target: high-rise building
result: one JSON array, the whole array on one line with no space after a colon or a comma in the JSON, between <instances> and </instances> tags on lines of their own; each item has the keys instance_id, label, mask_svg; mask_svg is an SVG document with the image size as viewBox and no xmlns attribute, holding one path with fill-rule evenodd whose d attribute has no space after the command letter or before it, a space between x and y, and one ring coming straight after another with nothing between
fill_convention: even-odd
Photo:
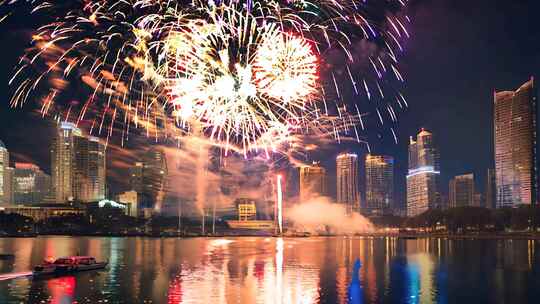
<instances>
[{"instance_id":1,"label":"high-rise building","mask_svg":"<svg viewBox=\"0 0 540 304\"><path fill-rule=\"evenodd\" d=\"M491 209L497 208L496 207L496 178L495 169L491 168L490 167L487 171L486 186L485 207Z\"/></svg>"},{"instance_id":2,"label":"high-rise building","mask_svg":"<svg viewBox=\"0 0 540 304\"><path fill-rule=\"evenodd\" d=\"M44 173L37 165L29 163L22 163L16 162L13 177L13 200L15 204L37 204L42 203L44 199L49 193L51 184L51 180L50 176Z\"/></svg>"},{"instance_id":3,"label":"high-rise building","mask_svg":"<svg viewBox=\"0 0 540 304\"><path fill-rule=\"evenodd\" d=\"M475 194L474 179L474 175L472 174L468 174L456 176L450 180L449 185L449 206L450 208L470 206L475 206Z\"/></svg>"},{"instance_id":4,"label":"high-rise building","mask_svg":"<svg viewBox=\"0 0 540 304\"><path fill-rule=\"evenodd\" d=\"M538 175L536 170L537 158L537 120L537 103L534 82L532 78L515 91L494 92L494 121L496 184L497 208L516 206L520 204L533 204L537 202L537 195Z\"/></svg>"},{"instance_id":5,"label":"high-rise building","mask_svg":"<svg viewBox=\"0 0 540 304\"><path fill-rule=\"evenodd\" d=\"M9 153L5 146L3 142L0 141L0 204L11 204L10 192L11 186L10 177L8 172L9 164Z\"/></svg>"},{"instance_id":6,"label":"high-rise building","mask_svg":"<svg viewBox=\"0 0 540 304\"><path fill-rule=\"evenodd\" d=\"M302 203L307 201L312 198L326 195L326 170L317 162L314 161L312 165L307 165L300 167L300 202Z\"/></svg>"},{"instance_id":7,"label":"high-rise building","mask_svg":"<svg viewBox=\"0 0 540 304\"><path fill-rule=\"evenodd\" d=\"M81 130L71 123L62 122L58 127L56 136L51 147L52 181L54 195L57 202L75 201L89 202L98 201L105 198L106 178L106 168L105 147L97 138L84 136Z\"/></svg>"},{"instance_id":8,"label":"high-rise building","mask_svg":"<svg viewBox=\"0 0 540 304\"><path fill-rule=\"evenodd\" d=\"M368 215L381 215L390 211L390 210L394 205L394 161L393 157L387 156L378 156L369 154L365 156L366 184L365 190L366 196L365 204L361 206L362 213Z\"/></svg>"},{"instance_id":9,"label":"high-rise building","mask_svg":"<svg viewBox=\"0 0 540 304\"><path fill-rule=\"evenodd\" d=\"M438 191L438 186L440 173L439 166L439 154L433 143L433 134L423 128L418 135L416 142L411 136L409 147L409 168L407 178L407 215L411 217L418 215L432 208L437 208L440 201L440 195Z\"/></svg>"},{"instance_id":10,"label":"high-rise building","mask_svg":"<svg viewBox=\"0 0 540 304\"><path fill-rule=\"evenodd\" d=\"M82 136L82 132L73 124L64 122L59 125L51 147L51 162L52 184L52 189L57 202L63 202L74 199L73 185L74 181L74 157L75 159L74 137Z\"/></svg>"},{"instance_id":11,"label":"high-rise building","mask_svg":"<svg viewBox=\"0 0 540 304\"><path fill-rule=\"evenodd\" d=\"M106 188L106 171L105 146L100 142L98 138L92 137L75 137L74 143L75 163L74 193L77 200L84 202L93 202L102 200L106 198L105 190Z\"/></svg>"},{"instance_id":12,"label":"high-rise building","mask_svg":"<svg viewBox=\"0 0 540 304\"><path fill-rule=\"evenodd\" d=\"M358 212L360 211L359 205L360 201L359 199L358 170L359 172L358 163L358 155L351 153L340 153L336 159L337 194L337 203L344 204L346 207L347 213Z\"/></svg>"},{"instance_id":13,"label":"high-rise building","mask_svg":"<svg viewBox=\"0 0 540 304\"><path fill-rule=\"evenodd\" d=\"M141 162L137 162L130 168L129 169L129 176L130 174L129 181L130 189L135 191L138 193L142 193L143 179L143 172L144 164Z\"/></svg>"},{"instance_id":14,"label":"high-rise building","mask_svg":"<svg viewBox=\"0 0 540 304\"><path fill-rule=\"evenodd\" d=\"M13 181L14 177L14 168L10 167L6 167L5 170L5 187L4 185L5 193L5 203L8 204L13 204L14 200L14 185Z\"/></svg>"},{"instance_id":15,"label":"high-rise building","mask_svg":"<svg viewBox=\"0 0 540 304\"><path fill-rule=\"evenodd\" d=\"M141 162L136 162L134 166L130 169L130 182L131 190L136 191L139 195L139 201L142 208L152 208L163 199L164 193L166 189L165 185L168 173L166 156L164 152L154 148L147 151L143 156Z\"/></svg>"},{"instance_id":16,"label":"high-rise building","mask_svg":"<svg viewBox=\"0 0 540 304\"><path fill-rule=\"evenodd\" d=\"M485 207L485 203L483 194L481 192L477 192L474 194L473 205L475 207Z\"/></svg>"}]
</instances>

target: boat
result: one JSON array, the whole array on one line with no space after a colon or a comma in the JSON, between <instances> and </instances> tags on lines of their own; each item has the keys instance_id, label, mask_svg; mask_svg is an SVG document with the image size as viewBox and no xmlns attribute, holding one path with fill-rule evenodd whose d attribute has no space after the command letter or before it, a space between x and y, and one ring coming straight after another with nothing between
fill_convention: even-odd
<instances>
[{"instance_id":1,"label":"boat","mask_svg":"<svg viewBox=\"0 0 540 304\"><path fill-rule=\"evenodd\" d=\"M60 275L84 271L104 269L108 264L108 262L98 262L94 257L88 256L72 256L68 257L57 258L54 262L46 261L42 264L35 266L32 273L34 276L55 275Z\"/></svg>"}]
</instances>

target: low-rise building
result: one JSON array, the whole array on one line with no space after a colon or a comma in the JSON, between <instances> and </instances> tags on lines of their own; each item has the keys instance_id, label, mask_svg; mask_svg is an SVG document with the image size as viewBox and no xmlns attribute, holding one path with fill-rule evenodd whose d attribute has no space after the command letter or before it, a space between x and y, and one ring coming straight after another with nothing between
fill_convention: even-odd
<instances>
[{"instance_id":1,"label":"low-rise building","mask_svg":"<svg viewBox=\"0 0 540 304\"><path fill-rule=\"evenodd\" d=\"M139 196L137 192L138 191L131 190L133 191L127 191L118 195L117 196L117 200L118 202L126 205L128 209L127 214L128 215L134 217L138 217L139 215L139 210L138 206L139 202Z\"/></svg>"},{"instance_id":2,"label":"low-rise building","mask_svg":"<svg viewBox=\"0 0 540 304\"><path fill-rule=\"evenodd\" d=\"M0 207L0 212L4 212L8 214L18 214L24 216L30 217L35 221L40 221L45 220L52 217L57 217L71 215L85 215L85 209L75 207L71 205L61 204L48 204L50 205L34 206L12 205L13 206Z\"/></svg>"}]
</instances>

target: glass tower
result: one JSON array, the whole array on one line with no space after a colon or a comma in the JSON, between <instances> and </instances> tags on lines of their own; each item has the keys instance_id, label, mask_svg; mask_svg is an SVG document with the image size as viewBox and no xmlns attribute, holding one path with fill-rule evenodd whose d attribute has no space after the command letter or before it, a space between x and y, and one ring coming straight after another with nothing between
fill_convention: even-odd
<instances>
[{"instance_id":1,"label":"glass tower","mask_svg":"<svg viewBox=\"0 0 540 304\"><path fill-rule=\"evenodd\" d=\"M438 182L440 174L439 163L439 156L438 151L435 147L433 141L433 134L424 129L418 133L416 142L411 136L409 147L409 168L407 178L407 216L412 217L420 214L431 208L437 208L439 203Z\"/></svg>"},{"instance_id":2,"label":"glass tower","mask_svg":"<svg viewBox=\"0 0 540 304\"><path fill-rule=\"evenodd\" d=\"M308 165L300 167L300 202L303 203L307 201L311 198L313 198L326 195L326 171L318 162L314 162L312 165Z\"/></svg>"},{"instance_id":3,"label":"glass tower","mask_svg":"<svg viewBox=\"0 0 540 304\"><path fill-rule=\"evenodd\" d=\"M534 80L531 79L515 91L494 92L494 123L496 183L496 202L497 208L512 207L522 204L534 204L537 200L537 184L536 159L537 132L536 128L537 110Z\"/></svg>"},{"instance_id":4,"label":"glass tower","mask_svg":"<svg viewBox=\"0 0 540 304\"><path fill-rule=\"evenodd\" d=\"M359 201L358 178L358 155L351 153L343 153L338 155L336 159L337 195L337 202L346 206L347 213L349 214L354 211L359 212Z\"/></svg>"},{"instance_id":5,"label":"glass tower","mask_svg":"<svg viewBox=\"0 0 540 304\"><path fill-rule=\"evenodd\" d=\"M389 211L393 205L394 181L394 161L393 157L387 156L378 156L368 154L365 158L366 182L366 201L365 206L362 206L362 213L369 215L381 215Z\"/></svg>"}]
</instances>

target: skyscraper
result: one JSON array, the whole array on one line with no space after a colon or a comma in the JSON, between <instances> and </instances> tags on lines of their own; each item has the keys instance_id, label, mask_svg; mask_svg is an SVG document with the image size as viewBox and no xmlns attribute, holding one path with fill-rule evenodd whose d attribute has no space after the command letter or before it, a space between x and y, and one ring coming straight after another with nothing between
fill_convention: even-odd
<instances>
[{"instance_id":1,"label":"skyscraper","mask_svg":"<svg viewBox=\"0 0 540 304\"><path fill-rule=\"evenodd\" d=\"M57 202L63 202L75 200L85 202L97 201L105 198L106 169L105 148L97 138L84 136L81 130L71 123L63 122L58 127L56 135L51 148L52 180L54 194Z\"/></svg>"},{"instance_id":2,"label":"skyscraper","mask_svg":"<svg viewBox=\"0 0 540 304\"><path fill-rule=\"evenodd\" d=\"M14 195L13 197L14 191L13 179L14 177L14 168L10 167L6 167L5 170L5 184L4 188L5 190L4 195L6 205L7 204L12 204L14 201Z\"/></svg>"},{"instance_id":3,"label":"skyscraper","mask_svg":"<svg viewBox=\"0 0 540 304\"><path fill-rule=\"evenodd\" d=\"M75 159L75 165L74 192L75 196L79 201L86 202L92 202L105 199L106 177L106 170L105 147L96 137L75 137L74 143Z\"/></svg>"},{"instance_id":4,"label":"skyscraper","mask_svg":"<svg viewBox=\"0 0 540 304\"><path fill-rule=\"evenodd\" d=\"M409 150L409 168L407 178L407 215L411 217L422 213L429 209L439 207L437 204L439 202L438 181L440 175L439 166L439 154L433 143L433 134L423 128L417 136L417 140L410 139Z\"/></svg>"},{"instance_id":5,"label":"skyscraper","mask_svg":"<svg viewBox=\"0 0 540 304\"><path fill-rule=\"evenodd\" d=\"M29 163L15 163L15 167L13 177L13 200L15 204L35 204L42 203L44 199L49 193L51 184L51 180L50 176L44 173L37 165Z\"/></svg>"},{"instance_id":6,"label":"skyscraper","mask_svg":"<svg viewBox=\"0 0 540 304\"><path fill-rule=\"evenodd\" d=\"M129 181L130 189L135 191L140 194L141 192L142 194L143 180L143 172L144 166L143 162L137 162L130 168L129 169Z\"/></svg>"},{"instance_id":7,"label":"skyscraper","mask_svg":"<svg viewBox=\"0 0 540 304\"><path fill-rule=\"evenodd\" d=\"M468 174L456 176L450 180L449 185L449 207L451 208L469 206L475 206L475 194L474 179L474 175L472 174Z\"/></svg>"},{"instance_id":8,"label":"skyscraper","mask_svg":"<svg viewBox=\"0 0 540 304\"><path fill-rule=\"evenodd\" d=\"M497 208L506 207L511 207L521 204L533 204L537 202L537 174L536 170L537 156L537 134L536 129L537 109L534 79L531 79L515 91L494 92L494 121L496 184Z\"/></svg>"},{"instance_id":9,"label":"skyscraper","mask_svg":"<svg viewBox=\"0 0 540 304\"><path fill-rule=\"evenodd\" d=\"M143 208L153 208L158 203L162 201L165 190L165 185L168 172L166 156L164 152L158 149L152 148L143 155L141 162L136 162L134 166L130 169L130 183L131 189L137 192L140 197L139 201Z\"/></svg>"},{"instance_id":10,"label":"skyscraper","mask_svg":"<svg viewBox=\"0 0 540 304\"><path fill-rule=\"evenodd\" d=\"M390 156L377 156L369 154L365 158L366 182L366 201L364 206L361 206L362 212L367 215L381 215L389 211L392 206L393 208L394 190L394 159Z\"/></svg>"},{"instance_id":11,"label":"skyscraper","mask_svg":"<svg viewBox=\"0 0 540 304\"><path fill-rule=\"evenodd\" d=\"M307 201L312 198L326 195L326 170L317 162L315 162L311 165L307 165L300 167L300 202L303 203Z\"/></svg>"},{"instance_id":12,"label":"skyscraper","mask_svg":"<svg viewBox=\"0 0 540 304\"><path fill-rule=\"evenodd\" d=\"M73 185L74 181L74 159L75 157L74 138L82 135L82 131L73 124L64 122L58 126L56 134L51 147L51 160L52 182L54 195L57 202L63 202L74 199Z\"/></svg>"},{"instance_id":13,"label":"skyscraper","mask_svg":"<svg viewBox=\"0 0 540 304\"><path fill-rule=\"evenodd\" d=\"M485 207L488 208L492 209L496 208L496 178L495 169L491 168L488 168L487 173L486 184L486 188Z\"/></svg>"},{"instance_id":14,"label":"skyscraper","mask_svg":"<svg viewBox=\"0 0 540 304\"><path fill-rule=\"evenodd\" d=\"M0 141L0 204L7 204L11 203L9 195L10 185L8 169L9 165L9 153L5 146L3 142Z\"/></svg>"},{"instance_id":15,"label":"skyscraper","mask_svg":"<svg viewBox=\"0 0 540 304\"><path fill-rule=\"evenodd\" d=\"M337 193L337 202L346 206L347 213L351 213L354 211L359 212L359 201L358 178L358 155L351 153L340 153L336 159Z\"/></svg>"}]
</instances>

